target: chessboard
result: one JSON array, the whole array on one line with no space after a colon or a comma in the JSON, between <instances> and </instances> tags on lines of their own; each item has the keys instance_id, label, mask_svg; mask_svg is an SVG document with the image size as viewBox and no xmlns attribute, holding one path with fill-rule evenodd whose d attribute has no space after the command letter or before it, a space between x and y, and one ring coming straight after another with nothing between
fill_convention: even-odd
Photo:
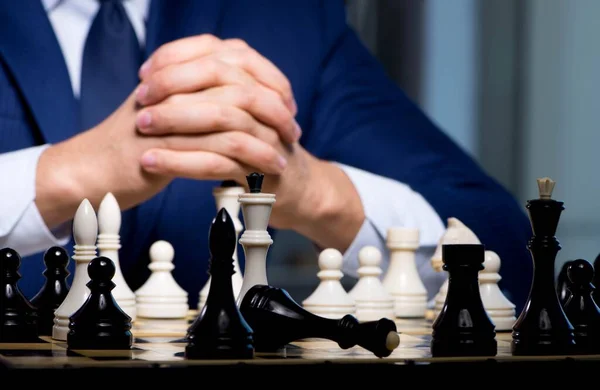
<instances>
[{"instance_id":1,"label":"chessboard","mask_svg":"<svg viewBox=\"0 0 600 390\"><path fill-rule=\"evenodd\" d=\"M267 217L248 221L249 228L238 243L259 245L248 254L243 280L236 270L236 238L240 229L234 213L221 206L209 229L210 265L210 289L203 288L199 294L199 306L186 303L189 294L180 288L171 273L174 249L167 241L157 241L150 249L152 276L134 294L118 271L118 204L108 194L98 214L103 223L99 223L88 201L83 201L74 218L74 234L77 239L72 258L86 266L88 273L76 272L70 289L64 284L67 250L53 247L44 259L52 276L30 303L18 290L20 255L11 248L0 249L4 292L0 304L3 319L0 348L0 384L11 378L40 377L52 384L75 380L77 374L85 381L128 377L139 387L142 383L176 385L184 378L230 384L285 376L284 384L322 383L324 377L338 387L345 381L355 386L357 378L376 378L388 384L417 379L431 385L465 384L478 376L496 385L532 382L539 387L544 380L555 386L555 375L594 379L600 365L600 339L595 333L600 326L600 311L593 298L594 265L584 260L573 261L567 268L569 299L560 300L553 282L554 254L560 248L554 232L556 225L534 224L537 228L530 247L537 272L526 307L520 314L498 287L500 259L494 251L488 251L468 227L452 218L431 260L434 268L442 267L450 274L430 306L415 270L414 256L418 235L416 229L394 228L387 234L392 265L381 280L381 251L372 245L359 250L358 282L348 291L340 284L342 253L330 247L319 254L320 284L308 298L298 303L282 288L270 285L266 279L266 251L272 240L267 231ZM527 202L532 221L544 221L562 210L562 202L551 199L553 180L539 179L540 198ZM262 213L269 209L274 197L256 190L261 175L250 175L250 192L239 199L247 208L263 204ZM113 230L96 232L97 226L110 226ZM200 316L192 307L203 307ZM399 288L398 280L410 281ZM561 278L557 288L563 293Z\"/></svg>"},{"instance_id":2,"label":"chessboard","mask_svg":"<svg viewBox=\"0 0 600 390\"><path fill-rule=\"evenodd\" d=\"M396 370L405 369L399 373L404 377L423 375L422 368L429 367L456 369L463 366L472 369L476 367L484 373L486 369L509 368L525 369L530 375L535 369L547 370L557 363L580 363L570 369L589 367L591 363L600 365L600 355L535 357L512 356L510 350L511 332L497 332L498 352L495 357L432 357L430 351L432 321L429 317L418 319L396 319L401 344L388 357L380 358L359 346L343 350L334 342L322 339L301 340L287 345L284 349L274 352L257 352L254 358L249 360L189 360L184 355L186 331L198 314L192 309L185 319L152 319L138 318L133 324L132 330L134 341L131 350L68 350L66 342L54 340L50 337L41 336L38 343L0 343L0 378L5 379L11 372L21 378L27 372L43 372L46 379L53 375L63 375L67 378L96 369L112 370L127 369L135 372L143 368L143 378L136 375L136 382L158 376L163 379L168 377L167 372L174 372L177 379L183 375L196 372L203 377L208 377L224 369L233 374L235 369L257 372L262 369L276 368L277 372L298 369L303 373L309 373L311 368L322 369L326 372L336 372L337 367L360 376L361 370L370 375L380 372L379 368L390 369L393 376ZM509 366L497 363L514 363ZM524 366L517 363L529 363Z\"/></svg>"}]
</instances>

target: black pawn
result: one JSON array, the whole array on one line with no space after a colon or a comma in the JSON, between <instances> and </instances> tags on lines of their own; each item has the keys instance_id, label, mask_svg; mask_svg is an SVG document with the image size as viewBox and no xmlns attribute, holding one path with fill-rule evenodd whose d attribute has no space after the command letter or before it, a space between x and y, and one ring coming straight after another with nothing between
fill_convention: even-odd
<instances>
[{"instance_id":1,"label":"black pawn","mask_svg":"<svg viewBox=\"0 0 600 390\"><path fill-rule=\"evenodd\" d=\"M564 209L564 203L550 198L549 191L545 189L540 191L540 198L528 201L526 206L533 231L533 235L527 244L532 257L534 266L533 280L529 296L521 313L513 327L511 349L512 354L518 356L566 355L571 353L575 345L574 330L564 311L557 292L555 280L555 262L557 254L561 246L555 235L561 214ZM544 180L540 180L540 188L544 188Z\"/></svg>"},{"instance_id":2,"label":"black pawn","mask_svg":"<svg viewBox=\"0 0 600 390\"><path fill-rule=\"evenodd\" d=\"M61 304L67 295L70 288L66 279L70 274L67 268L69 261L69 257L67 252L64 248L57 246L53 246L46 251L43 258L47 269L43 273L46 279L44 284L40 290L31 300L32 305L35 306L38 312L38 331L39 335L52 335L52 330L54 323L54 312Z\"/></svg>"},{"instance_id":3,"label":"black pawn","mask_svg":"<svg viewBox=\"0 0 600 390\"><path fill-rule=\"evenodd\" d=\"M90 294L82 306L70 317L69 330L67 337L67 345L69 349L114 350L121 350L130 349L132 345L131 318L119 307L112 294L115 285L112 281L115 271L115 263L107 257L100 256L93 259L89 264L87 269L90 280L87 284Z\"/></svg>"},{"instance_id":4,"label":"black pawn","mask_svg":"<svg viewBox=\"0 0 600 390\"><path fill-rule=\"evenodd\" d=\"M262 187L264 178L264 174L253 172L246 177L249 188L250 193L259 193L262 191Z\"/></svg>"},{"instance_id":5,"label":"black pawn","mask_svg":"<svg viewBox=\"0 0 600 390\"><path fill-rule=\"evenodd\" d=\"M574 327L576 345L575 352L579 354L600 354L600 309L597 305L592 296L595 287L592 282L594 275L594 270L592 265L588 261L581 259L577 259L570 264L567 270L569 282L570 296L564 306L565 313Z\"/></svg>"},{"instance_id":6,"label":"black pawn","mask_svg":"<svg viewBox=\"0 0 600 390\"><path fill-rule=\"evenodd\" d=\"M568 267L573 261L566 261L563 265L558 275L557 280L557 292L561 305L564 305L570 296L570 292L568 287L569 281L567 275L567 271Z\"/></svg>"},{"instance_id":7,"label":"black pawn","mask_svg":"<svg viewBox=\"0 0 600 390\"><path fill-rule=\"evenodd\" d=\"M353 315L346 315L339 319L332 319L321 317L309 312L292 299L284 289L263 285L256 285L247 292L240 306L240 310L254 331L255 347L258 352L274 352L284 348L287 344L307 338L317 338L326 339L336 342L343 350L359 345L380 358L389 356L399 344L399 335L395 324L392 320L384 318L379 320L360 323Z\"/></svg>"},{"instance_id":8,"label":"black pawn","mask_svg":"<svg viewBox=\"0 0 600 390\"><path fill-rule=\"evenodd\" d=\"M444 356L448 357L471 356L495 356L497 352L497 346L495 326L489 317L484 307L480 294L478 278L479 271L484 268L485 250L484 246L480 244L456 244L454 245L443 245L442 250L443 269L448 272L448 291L444 305L433 325L431 347L431 353L433 357Z\"/></svg>"},{"instance_id":9,"label":"black pawn","mask_svg":"<svg viewBox=\"0 0 600 390\"><path fill-rule=\"evenodd\" d=\"M19 271L21 263L21 258L18 252L11 248L0 249L0 279L1 283L0 304L0 314L1 318L0 327L0 343L20 343L39 342L37 326L37 311L33 305L26 299L19 288L18 283L21 277Z\"/></svg>"},{"instance_id":10,"label":"black pawn","mask_svg":"<svg viewBox=\"0 0 600 390\"><path fill-rule=\"evenodd\" d=\"M233 256L237 242L235 229L233 221L225 208L221 208L212 223L209 233L210 265L209 272L211 276L211 283L205 306L188 330L185 357L189 359L252 359L255 353L253 335L253 331L241 314L235 300L231 277L234 273Z\"/></svg>"}]
</instances>

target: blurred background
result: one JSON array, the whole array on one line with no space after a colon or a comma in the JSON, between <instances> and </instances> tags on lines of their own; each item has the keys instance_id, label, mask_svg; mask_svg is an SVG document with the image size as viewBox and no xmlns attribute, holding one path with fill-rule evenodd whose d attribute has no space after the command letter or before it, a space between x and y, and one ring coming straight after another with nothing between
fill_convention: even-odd
<instances>
[{"instance_id":1,"label":"blurred background","mask_svg":"<svg viewBox=\"0 0 600 390\"><path fill-rule=\"evenodd\" d=\"M600 139L599 122L600 104L596 94L600 86L600 0L347 0L348 20L374 55L379 59L395 82L446 132L524 205L526 200L537 196L536 177L549 176L557 182L554 194L566 203L557 234L562 247L557 259L557 270L565 260L582 258L593 261L600 252L600 181L595 161ZM270 282L286 287L296 299L305 299L318 284L315 252L308 242L290 232L279 232L271 249Z\"/></svg>"}]
</instances>

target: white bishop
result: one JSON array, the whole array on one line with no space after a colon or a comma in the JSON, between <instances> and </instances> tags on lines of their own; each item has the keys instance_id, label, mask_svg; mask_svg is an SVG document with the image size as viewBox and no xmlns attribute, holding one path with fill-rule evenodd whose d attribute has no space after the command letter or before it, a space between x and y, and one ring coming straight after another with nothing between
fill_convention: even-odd
<instances>
[{"instance_id":1,"label":"white bishop","mask_svg":"<svg viewBox=\"0 0 600 390\"><path fill-rule=\"evenodd\" d=\"M100 204L98 211L98 220L99 232L97 245L99 256L103 256L112 260L115 266L115 273L112 280L115 284L112 294L115 300L121 309L135 321L136 317L136 299L135 295L128 285L122 273L119 256L119 251L121 247L120 241L121 217L121 212L120 207L115 197L112 193L107 193Z\"/></svg>"},{"instance_id":2,"label":"white bishop","mask_svg":"<svg viewBox=\"0 0 600 390\"><path fill-rule=\"evenodd\" d=\"M90 280L87 270L88 263L96 257L96 242L98 230L98 224L96 215L92 206L88 199L84 199L80 204L75 214L73 222L74 252L72 257L76 264L71 287L69 292L60 306L56 309L52 334L52 338L56 340L66 341L68 331L69 317L82 306L87 299L90 293L87 284Z\"/></svg>"},{"instance_id":3,"label":"white bishop","mask_svg":"<svg viewBox=\"0 0 600 390\"><path fill-rule=\"evenodd\" d=\"M174 248L169 242L162 240L154 242L150 249L150 263L148 267L152 272L148 279L136 292L138 317L147 318L184 318L188 312L188 293L178 285L172 275L174 255Z\"/></svg>"},{"instance_id":4,"label":"white bishop","mask_svg":"<svg viewBox=\"0 0 600 390\"><path fill-rule=\"evenodd\" d=\"M327 318L338 319L347 314L355 314L355 303L353 299L346 291L341 283L341 279L344 273L341 270L343 262L343 255L337 250L333 248L328 248L321 252L318 259L318 263L320 270L317 275L320 280L320 283L313 293L303 302L303 307L312 313Z\"/></svg>"}]
</instances>

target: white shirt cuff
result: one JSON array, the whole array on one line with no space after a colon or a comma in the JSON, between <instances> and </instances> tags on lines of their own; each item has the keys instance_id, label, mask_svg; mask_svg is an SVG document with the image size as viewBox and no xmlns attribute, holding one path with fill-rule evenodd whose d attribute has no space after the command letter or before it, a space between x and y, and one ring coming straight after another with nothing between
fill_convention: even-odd
<instances>
[{"instance_id":1,"label":"white shirt cuff","mask_svg":"<svg viewBox=\"0 0 600 390\"><path fill-rule=\"evenodd\" d=\"M378 248L382 254L382 279L389 266L389 252L386 244L387 230L392 227L413 227L419 229L420 235L420 245L415 254L415 258L417 269L422 281L426 288L430 299L437 293L446 276L445 272L436 272L431 265L430 260L445 229L443 222L430 204L419 194L403 183L349 166L341 164L337 164L346 173L357 189L365 211L366 218L354 240L344 254L343 269L344 274L354 277L359 277L357 271L359 266L358 253L365 246L369 245Z\"/></svg>"},{"instance_id":2,"label":"white shirt cuff","mask_svg":"<svg viewBox=\"0 0 600 390\"><path fill-rule=\"evenodd\" d=\"M382 237L386 237L388 229L392 227L410 227L417 228L420 233L420 247L436 247L445 229L445 225L433 207L418 193L406 184L353 167L342 164L336 164L343 170L353 183L360 197L367 217Z\"/></svg>"},{"instance_id":3,"label":"white shirt cuff","mask_svg":"<svg viewBox=\"0 0 600 390\"><path fill-rule=\"evenodd\" d=\"M66 245L70 238L70 224L65 224L53 230L48 229L41 216L35 203L37 163L41 154L49 145L42 145L5 153L0 155L0 175L8 185L0 188L0 233L0 246L12 248L19 252L21 256L27 256L44 250L53 245Z\"/></svg>"}]
</instances>

